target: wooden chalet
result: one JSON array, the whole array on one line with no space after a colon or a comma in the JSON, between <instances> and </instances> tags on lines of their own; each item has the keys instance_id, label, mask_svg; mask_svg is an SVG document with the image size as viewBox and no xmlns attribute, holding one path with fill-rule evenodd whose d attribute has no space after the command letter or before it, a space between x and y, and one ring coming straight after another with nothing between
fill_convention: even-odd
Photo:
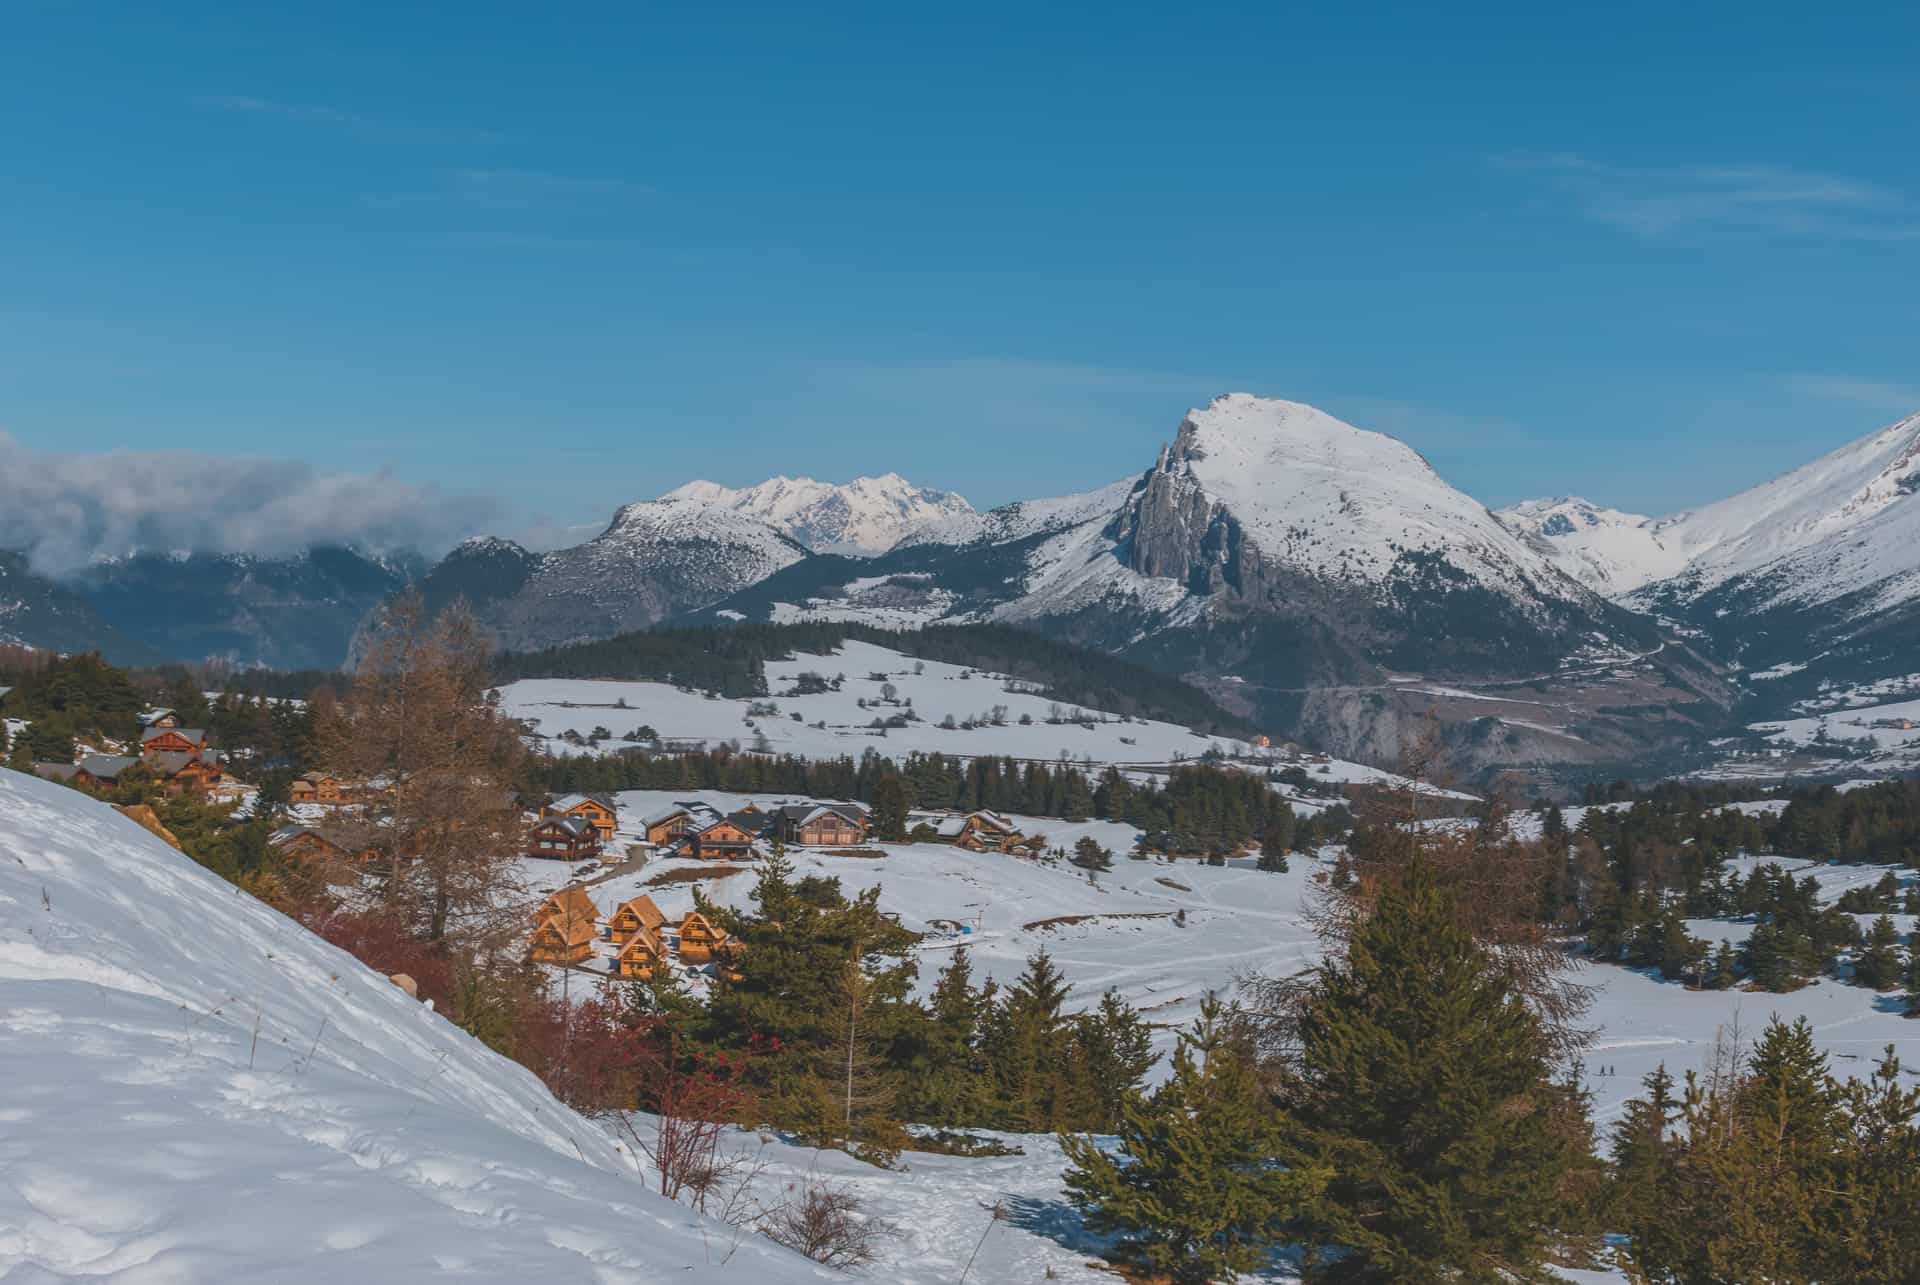
<instances>
[{"instance_id":1,"label":"wooden chalet","mask_svg":"<svg viewBox=\"0 0 1920 1285\"><path fill-rule=\"evenodd\" d=\"M667 923L666 918L649 896L641 895L622 903L609 918L609 939L615 943L624 943L635 934L643 931L656 933Z\"/></svg>"},{"instance_id":2,"label":"wooden chalet","mask_svg":"<svg viewBox=\"0 0 1920 1285\"><path fill-rule=\"evenodd\" d=\"M711 960L724 944L726 939L703 914L697 911L689 911L683 918L679 927L679 957L684 963L703 963Z\"/></svg>"},{"instance_id":3,"label":"wooden chalet","mask_svg":"<svg viewBox=\"0 0 1920 1285\"><path fill-rule=\"evenodd\" d=\"M321 772L314 771L301 774L290 783L290 801L295 804L337 805L344 801L341 785L337 778Z\"/></svg>"},{"instance_id":4,"label":"wooden chalet","mask_svg":"<svg viewBox=\"0 0 1920 1285\"><path fill-rule=\"evenodd\" d=\"M688 835L686 839L689 855L702 860L747 859L753 856L753 844L760 832L759 827L749 828L751 824L737 814L716 821Z\"/></svg>"},{"instance_id":5,"label":"wooden chalet","mask_svg":"<svg viewBox=\"0 0 1920 1285\"><path fill-rule=\"evenodd\" d=\"M205 749L191 752L149 750L143 753L142 760L162 783L163 792L170 797L188 794L204 799L222 785L226 777L223 761L215 751Z\"/></svg>"},{"instance_id":6,"label":"wooden chalet","mask_svg":"<svg viewBox=\"0 0 1920 1285\"><path fill-rule=\"evenodd\" d=\"M142 755L162 753L181 753L193 754L210 749L210 738L204 730L181 728L177 726L149 727L142 732L140 748Z\"/></svg>"},{"instance_id":7,"label":"wooden chalet","mask_svg":"<svg viewBox=\"0 0 1920 1285\"><path fill-rule=\"evenodd\" d=\"M530 829L527 850L527 856L573 862L599 857L603 847L601 834L588 819L576 816L555 816L539 821Z\"/></svg>"},{"instance_id":8,"label":"wooden chalet","mask_svg":"<svg viewBox=\"0 0 1920 1285\"><path fill-rule=\"evenodd\" d=\"M1024 843L1024 838L1008 819L998 814L982 810L970 813L965 818L956 844L973 851L1007 852Z\"/></svg>"},{"instance_id":9,"label":"wooden chalet","mask_svg":"<svg viewBox=\"0 0 1920 1285\"><path fill-rule=\"evenodd\" d=\"M656 928L642 927L626 938L616 958L616 972L619 977L629 980L645 980L652 977L654 969L666 960L666 952L663 940Z\"/></svg>"},{"instance_id":10,"label":"wooden chalet","mask_svg":"<svg viewBox=\"0 0 1920 1285\"><path fill-rule=\"evenodd\" d=\"M590 823L598 832L603 843L611 841L617 827L617 809L610 798L597 795L569 794L543 807L541 814L541 820L558 817L579 817Z\"/></svg>"},{"instance_id":11,"label":"wooden chalet","mask_svg":"<svg viewBox=\"0 0 1920 1285\"><path fill-rule=\"evenodd\" d=\"M784 806L775 815L778 830L785 842L806 846L847 846L865 841L868 836L868 819L863 811L852 805L834 804L801 804Z\"/></svg>"},{"instance_id":12,"label":"wooden chalet","mask_svg":"<svg viewBox=\"0 0 1920 1285\"><path fill-rule=\"evenodd\" d=\"M549 917L558 917L573 921L584 922L591 927L597 924L600 916L597 907L584 888L578 885L571 885L549 895L540 905L533 916L536 924Z\"/></svg>"},{"instance_id":13,"label":"wooden chalet","mask_svg":"<svg viewBox=\"0 0 1920 1285\"><path fill-rule=\"evenodd\" d=\"M646 815L641 822L647 844L660 848L668 847L696 825L694 815L688 807L675 805Z\"/></svg>"},{"instance_id":14,"label":"wooden chalet","mask_svg":"<svg viewBox=\"0 0 1920 1285\"><path fill-rule=\"evenodd\" d=\"M269 836L267 843L283 854L301 861L316 861L346 863L352 860L352 855L344 847L309 827L295 825L281 828Z\"/></svg>"},{"instance_id":15,"label":"wooden chalet","mask_svg":"<svg viewBox=\"0 0 1920 1285\"><path fill-rule=\"evenodd\" d=\"M534 962L552 964L576 964L584 961L590 956L595 935L594 923L556 914L545 917L536 927L532 937L530 955Z\"/></svg>"},{"instance_id":16,"label":"wooden chalet","mask_svg":"<svg viewBox=\"0 0 1920 1285\"><path fill-rule=\"evenodd\" d=\"M144 729L165 728L178 728L181 722L175 710L164 708L157 708L145 712L139 716L139 722Z\"/></svg>"}]
</instances>

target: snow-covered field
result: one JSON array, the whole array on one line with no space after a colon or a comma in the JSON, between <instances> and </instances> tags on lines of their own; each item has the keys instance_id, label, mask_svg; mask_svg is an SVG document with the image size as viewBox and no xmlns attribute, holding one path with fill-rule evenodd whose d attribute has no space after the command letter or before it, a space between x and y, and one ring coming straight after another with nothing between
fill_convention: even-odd
<instances>
[{"instance_id":1,"label":"snow-covered field","mask_svg":"<svg viewBox=\"0 0 1920 1285\"><path fill-rule=\"evenodd\" d=\"M1150 767L1197 759L1211 750L1265 767L1299 766L1324 784L1385 784L1401 778L1363 764L1290 755L1226 736L1203 736L1171 723L1132 719L1055 701L1001 675L950 664L915 659L873 644L850 640L829 656L801 655L767 664L769 698L717 699L660 682L568 679L523 679L500 688L502 710L531 724L551 752L616 752L633 744L620 738L648 726L667 742L716 747L727 743L808 758L858 757L869 749L896 760L916 751L960 757L999 756L1087 764ZM787 697L802 673L845 679L838 691ZM559 738L568 731L587 736L604 727L612 737L592 747L573 747ZM883 732L870 724L911 712L917 719ZM1005 723L992 724L997 706ZM775 711L752 714L755 704ZM1084 721L1048 722L1082 715Z\"/></svg>"},{"instance_id":2,"label":"snow-covered field","mask_svg":"<svg viewBox=\"0 0 1920 1285\"><path fill-rule=\"evenodd\" d=\"M1851 766L1870 773L1894 773L1920 766L1920 699L1855 707L1797 718L1753 724L1752 729L1783 749L1807 750L1833 743L1847 743L1865 750L1863 756L1851 760Z\"/></svg>"}]
</instances>

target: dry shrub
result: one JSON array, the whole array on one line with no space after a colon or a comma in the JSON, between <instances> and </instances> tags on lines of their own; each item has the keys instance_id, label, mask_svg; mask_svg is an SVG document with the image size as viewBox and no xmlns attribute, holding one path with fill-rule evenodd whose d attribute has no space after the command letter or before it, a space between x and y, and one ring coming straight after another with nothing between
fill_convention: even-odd
<instances>
[{"instance_id":1,"label":"dry shrub","mask_svg":"<svg viewBox=\"0 0 1920 1285\"><path fill-rule=\"evenodd\" d=\"M881 1244L899 1233L894 1224L862 1214L861 1201L850 1187L813 1176L789 1184L784 1201L762 1215L760 1230L771 1239L829 1267L845 1270L869 1264L876 1258Z\"/></svg>"}]
</instances>

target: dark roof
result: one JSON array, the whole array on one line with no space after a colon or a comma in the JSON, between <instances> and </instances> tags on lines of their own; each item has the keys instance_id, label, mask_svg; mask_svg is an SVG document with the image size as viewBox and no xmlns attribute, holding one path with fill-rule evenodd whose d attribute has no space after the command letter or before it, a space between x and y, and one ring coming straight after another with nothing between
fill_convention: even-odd
<instances>
[{"instance_id":1,"label":"dark roof","mask_svg":"<svg viewBox=\"0 0 1920 1285\"><path fill-rule=\"evenodd\" d=\"M33 763L33 772L44 779L64 782L71 781L78 771L78 765L38 761Z\"/></svg>"},{"instance_id":2,"label":"dark roof","mask_svg":"<svg viewBox=\"0 0 1920 1285\"><path fill-rule=\"evenodd\" d=\"M115 780L120 774L140 762L138 758L123 756L94 754L85 756L80 762L78 766L94 777L104 780Z\"/></svg>"},{"instance_id":3,"label":"dark roof","mask_svg":"<svg viewBox=\"0 0 1920 1285\"><path fill-rule=\"evenodd\" d=\"M144 761L161 777L171 777L186 767L198 761L216 767L220 766L218 756L209 752L194 752L170 751L166 752L150 752L144 756Z\"/></svg>"},{"instance_id":4,"label":"dark roof","mask_svg":"<svg viewBox=\"0 0 1920 1285\"><path fill-rule=\"evenodd\" d=\"M268 838L269 844L280 845L302 835L313 835L320 838L317 832L308 827L299 825L290 825L281 828L272 833Z\"/></svg>"},{"instance_id":5,"label":"dark roof","mask_svg":"<svg viewBox=\"0 0 1920 1285\"><path fill-rule=\"evenodd\" d=\"M732 823L750 834L760 834L769 828L773 819L766 813L757 811L751 812L742 811L728 814L724 819Z\"/></svg>"}]
</instances>

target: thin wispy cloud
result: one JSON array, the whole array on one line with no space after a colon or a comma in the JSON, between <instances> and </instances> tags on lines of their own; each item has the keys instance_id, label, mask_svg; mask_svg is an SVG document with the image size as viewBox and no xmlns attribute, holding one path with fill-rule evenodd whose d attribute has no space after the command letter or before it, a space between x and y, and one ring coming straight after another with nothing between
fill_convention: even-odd
<instances>
[{"instance_id":1,"label":"thin wispy cloud","mask_svg":"<svg viewBox=\"0 0 1920 1285\"><path fill-rule=\"evenodd\" d=\"M1739 229L1808 238L1890 242L1920 240L1920 207L1894 191L1869 183L1833 175L1764 166L1633 167L1610 165L1571 153L1531 153L1497 158L1503 168L1538 173L1582 214L1650 239L1670 238L1703 231Z\"/></svg>"},{"instance_id":2,"label":"thin wispy cloud","mask_svg":"<svg viewBox=\"0 0 1920 1285\"><path fill-rule=\"evenodd\" d=\"M1789 377L1787 382L1796 392L1819 399L1858 406L1893 415L1908 415L1920 410L1920 385L1842 374L1802 374Z\"/></svg>"},{"instance_id":3,"label":"thin wispy cloud","mask_svg":"<svg viewBox=\"0 0 1920 1285\"><path fill-rule=\"evenodd\" d=\"M449 144L489 145L511 141L511 136L497 131L460 126L434 125L363 114L325 105L296 103L239 94L196 95L193 104L206 110L277 119L298 124L322 127L352 134L371 141L420 144Z\"/></svg>"}]
</instances>

